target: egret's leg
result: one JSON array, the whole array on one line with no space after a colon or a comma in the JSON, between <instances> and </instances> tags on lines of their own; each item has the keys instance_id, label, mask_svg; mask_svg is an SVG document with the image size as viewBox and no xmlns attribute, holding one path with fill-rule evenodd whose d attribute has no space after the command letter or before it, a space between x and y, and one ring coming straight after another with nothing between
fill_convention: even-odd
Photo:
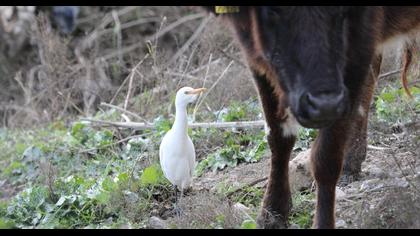
<instances>
[{"instance_id":1,"label":"egret's leg","mask_svg":"<svg viewBox=\"0 0 420 236\"><path fill-rule=\"evenodd\" d=\"M174 210L173 208L175 215L177 212L177 207L178 197L177 186L175 185L173 185L173 189L174 193L175 201L173 204Z\"/></svg>"},{"instance_id":2,"label":"egret's leg","mask_svg":"<svg viewBox=\"0 0 420 236\"><path fill-rule=\"evenodd\" d=\"M183 189L181 188L179 200L177 197L175 207L175 213L177 217L180 217L182 212L181 208L179 206L179 202L182 201L183 195Z\"/></svg>"},{"instance_id":3,"label":"egret's leg","mask_svg":"<svg viewBox=\"0 0 420 236\"><path fill-rule=\"evenodd\" d=\"M180 202L181 202L184 194L184 190L182 187L181 191L181 195L179 201ZM180 208L179 207L180 213L182 213L182 209Z\"/></svg>"},{"instance_id":4,"label":"egret's leg","mask_svg":"<svg viewBox=\"0 0 420 236\"><path fill-rule=\"evenodd\" d=\"M178 197L177 194L177 186L175 185L173 185L175 200L176 203Z\"/></svg>"}]
</instances>

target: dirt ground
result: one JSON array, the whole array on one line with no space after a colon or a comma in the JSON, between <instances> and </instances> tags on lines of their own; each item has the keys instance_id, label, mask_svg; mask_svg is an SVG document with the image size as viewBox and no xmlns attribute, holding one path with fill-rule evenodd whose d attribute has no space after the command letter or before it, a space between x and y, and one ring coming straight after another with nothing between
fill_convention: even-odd
<instances>
[{"instance_id":1,"label":"dirt ground","mask_svg":"<svg viewBox=\"0 0 420 236\"><path fill-rule=\"evenodd\" d=\"M405 128L397 127L386 127L376 123L370 122L368 138L369 143L366 160L362 165L362 171L360 179L342 187L337 187L340 194L337 194L336 205L336 228L420 228L420 147L418 142L419 130L412 127ZM205 191L215 192L218 186L222 183L233 188L237 188L268 176L270 165L269 153L258 163L242 164L234 168L228 168L218 172L208 172L195 180L193 188L196 192ZM266 181L262 181L254 186L264 188ZM293 156L297 155L296 151Z\"/></svg>"}]
</instances>

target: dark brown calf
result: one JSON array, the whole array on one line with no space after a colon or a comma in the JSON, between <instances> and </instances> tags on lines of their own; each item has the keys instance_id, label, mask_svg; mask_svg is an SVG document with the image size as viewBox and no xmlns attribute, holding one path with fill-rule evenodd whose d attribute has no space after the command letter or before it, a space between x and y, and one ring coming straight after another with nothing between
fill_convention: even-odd
<instances>
[{"instance_id":1,"label":"dark brown calf","mask_svg":"<svg viewBox=\"0 0 420 236\"><path fill-rule=\"evenodd\" d=\"M319 129L319 134L312 148L311 156L312 172L317 184L317 200L316 211L313 228L333 228L335 224L335 188L342 170L344 157L349 158L345 166L350 172L359 169L366 152L366 132L368 112L381 62L381 49L385 43L399 36L415 33L420 27L420 7L362 7L291 7L269 6L244 7L240 6L230 13L228 9L221 14L225 20L229 22L242 48L254 77L254 81L258 90L269 130L267 138L272 154L270 177L257 225L266 228L279 228L287 226L287 220L291 205L291 196L288 178L288 163L295 140L299 124L305 127ZM215 7L207 7L210 11L214 12Z\"/></svg>"}]
</instances>

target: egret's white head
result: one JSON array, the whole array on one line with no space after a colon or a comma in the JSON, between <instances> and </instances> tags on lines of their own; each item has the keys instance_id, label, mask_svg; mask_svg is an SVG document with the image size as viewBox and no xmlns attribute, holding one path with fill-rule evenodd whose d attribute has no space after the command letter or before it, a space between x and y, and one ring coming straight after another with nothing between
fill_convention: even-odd
<instances>
[{"instance_id":1,"label":"egret's white head","mask_svg":"<svg viewBox=\"0 0 420 236\"><path fill-rule=\"evenodd\" d=\"M185 106L185 107L190 103L191 103L195 102L198 97L202 92L206 90L206 88L200 88L196 89L189 87L184 87L180 89L179 89L176 95L176 101L175 99L176 106Z\"/></svg>"}]
</instances>

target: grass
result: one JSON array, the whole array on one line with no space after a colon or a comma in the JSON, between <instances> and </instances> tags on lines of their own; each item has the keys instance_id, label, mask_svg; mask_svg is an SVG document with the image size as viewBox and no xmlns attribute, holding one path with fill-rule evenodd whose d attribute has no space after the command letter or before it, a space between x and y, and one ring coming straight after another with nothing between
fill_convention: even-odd
<instances>
[{"instance_id":1,"label":"grass","mask_svg":"<svg viewBox=\"0 0 420 236\"><path fill-rule=\"evenodd\" d=\"M158 162L158 146L161 138L170 128L174 118L157 117L154 122L156 129L138 132L133 136L130 132L106 128L95 128L83 122L74 122L67 127L63 122L56 122L46 127L28 130L15 130L1 129L0 134L0 152L3 153L0 164L6 167L0 171L0 179L6 180L13 191L13 197L2 201L0 207L0 227L5 228L97 228L146 227L148 218L153 215L160 215L173 209L173 196L171 184L164 178ZM198 163L196 171L197 177L208 171L215 171L249 162L257 162L268 149L263 131L239 130L196 129L188 131L197 145ZM253 209L253 218L243 220L233 220L234 216L225 207L214 213L211 220L203 216L202 222L195 221L194 225L186 225L179 220L172 227L237 228L253 228L265 189L253 186L244 188L225 198L234 189L221 183L218 188L220 201L238 202ZM315 195L311 192L297 192L293 197L293 207L289 220L301 228L311 227L314 206L313 201ZM244 115L254 114L254 120L259 115L251 103L235 103L218 114L223 121L232 121L247 119ZM400 91L390 90L386 88L376 102L378 118L384 118L391 121L379 108L397 103L399 99L387 99L393 94L399 95ZM299 131L298 148L305 150L316 135L316 130L303 129ZM95 115L103 118L106 114L111 120L116 114L99 112ZM131 136L125 143L118 143L118 137ZM412 109L412 103L401 106L397 109ZM381 98L385 103L379 103Z\"/></svg>"}]
</instances>

